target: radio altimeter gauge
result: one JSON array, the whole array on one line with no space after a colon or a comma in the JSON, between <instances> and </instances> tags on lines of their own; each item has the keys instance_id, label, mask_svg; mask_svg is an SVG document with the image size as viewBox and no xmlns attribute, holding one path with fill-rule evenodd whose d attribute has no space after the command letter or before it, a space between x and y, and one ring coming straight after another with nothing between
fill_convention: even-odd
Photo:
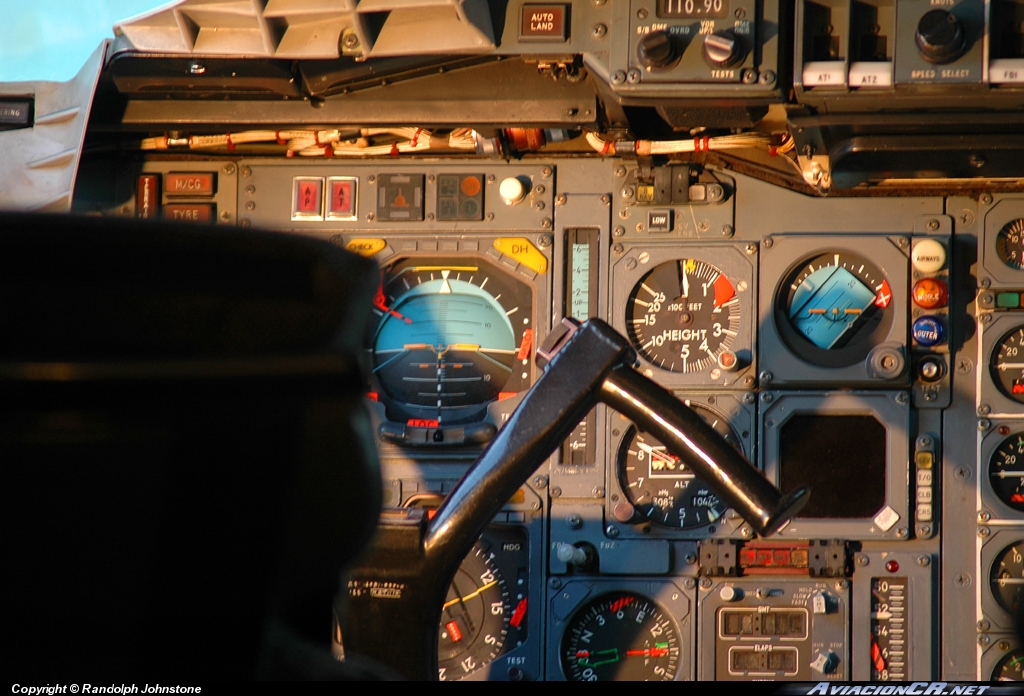
<instances>
[{"instance_id":1,"label":"radio altimeter gauge","mask_svg":"<svg viewBox=\"0 0 1024 696\"><path fill-rule=\"evenodd\" d=\"M679 669L680 642L673 619L654 601L641 595L628 592L616 592L598 597L584 604L571 618L561 640L561 664L565 676L571 681L673 681Z\"/></svg>"},{"instance_id":2,"label":"radio altimeter gauge","mask_svg":"<svg viewBox=\"0 0 1024 696\"><path fill-rule=\"evenodd\" d=\"M1024 432L1012 434L1005 438L990 458L989 465L989 477L992 488L1001 501L1015 510L1024 512Z\"/></svg>"},{"instance_id":3,"label":"radio altimeter gauge","mask_svg":"<svg viewBox=\"0 0 1024 696\"><path fill-rule=\"evenodd\" d=\"M1024 403L1024 325L1014 328L1003 336L998 343L992 353L990 363L990 369L991 377L1000 390L1009 398L1020 403Z\"/></svg>"},{"instance_id":4,"label":"radio altimeter gauge","mask_svg":"<svg viewBox=\"0 0 1024 696\"><path fill-rule=\"evenodd\" d=\"M627 498L640 516L657 525L677 529L686 529L712 524L724 513L726 506L709 486L697 477L676 457L668 453L662 443L648 434L640 432L632 425L626 432L618 453L618 467L622 488ZM731 444L739 450L739 440L725 419L708 408L685 401L704 421L710 425Z\"/></svg>"},{"instance_id":5,"label":"radio altimeter gauge","mask_svg":"<svg viewBox=\"0 0 1024 696\"><path fill-rule=\"evenodd\" d=\"M1024 219L1017 219L1008 223L1001 229L996 238L995 247L999 259L1010 268L1018 270L1024 270Z\"/></svg>"},{"instance_id":6,"label":"radio altimeter gauge","mask_svg":"<svg viewBox=\"0 0 1024 696\"><path fill-rule=\"evenodd\" d=\"M823 253L807 259L791 270L780 287L776 298L775 320L783 341L801 359L821 367L845 367L864 360L872 348L887 337L893 321L888 310L893 300L893 290L882 272L869 260L849 251Z\"/></svg>"},{"instance_id":7,"label":"radio altimeter gauge","mask_svg":"<svg viewBox=\"0 0 1024 696\"><path fill-rule=\"evenodd\" d=\"M993 671L991 678L992 681L1024 681L1024 650L1017 648L1005 656L998 662Z\"/></svg>"},{"instance_id":8,"label":"radio altimeter gauge","mask_svg":"<svg viewBox=\"0 0 1024 696\"><path fill-rule=\"evenodd\" d=\"M373 373L381 389L389 420L401 422L412 419L430 422L435 427L482 420L487 404L529 388L529 360L533 343L532 308L532 288L482 259L468 259L455 265L428 259L406 259L388 268L374 304L380 318L373 340Z\"/></svg>"},{"instance_id":9,"label":"radio altimeter gauge","mask_svg":"<svg viewBox=\"0 0 1024 696\"><path fill-rule=\"evenodd\" d=\"M740 308L734 284L722 271L709 263L696 259L680 259L660 264L642 277L630 294L625 316L628 335L640 355L653 365L672 372L693 373L705 371L719 364L720 356L730 349L740 327Z\"/></svg>"}]
</instances>

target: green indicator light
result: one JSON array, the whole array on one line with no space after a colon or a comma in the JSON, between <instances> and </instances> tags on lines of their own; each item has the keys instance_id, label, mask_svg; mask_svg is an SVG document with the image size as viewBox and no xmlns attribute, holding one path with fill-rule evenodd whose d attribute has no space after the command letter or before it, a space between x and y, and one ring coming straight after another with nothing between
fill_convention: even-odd
<instances>
[{"instance_id":1,"label":"green indicator light","mask_svg":"<svg viewBox=\"0 0 1024 696\"><path fill-rule=\"evenodd\" d=\"M1016 308L1020 306L1020 293L1014 292L1003 292L996 295L996 306L999 308Z\"/></svg>"}]
</instances>

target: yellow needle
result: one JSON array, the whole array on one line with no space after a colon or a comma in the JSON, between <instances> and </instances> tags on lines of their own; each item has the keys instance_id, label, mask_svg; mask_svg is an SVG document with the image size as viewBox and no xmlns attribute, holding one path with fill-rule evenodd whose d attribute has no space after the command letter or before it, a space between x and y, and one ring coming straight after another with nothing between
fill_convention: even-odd
<instances>
[{"instance_id":1,"label":"yellow needle","mask_svg":"<svg viewBox=\"0 0 1024 696\"><path fill-rule=\"evenodd\" d=\"M445 603L441 609L446 609L455 604L472 598L478 595L497 584L497 579L488 583L469 594L463 597L458 597Z\"/></svg>"}]
</instances>

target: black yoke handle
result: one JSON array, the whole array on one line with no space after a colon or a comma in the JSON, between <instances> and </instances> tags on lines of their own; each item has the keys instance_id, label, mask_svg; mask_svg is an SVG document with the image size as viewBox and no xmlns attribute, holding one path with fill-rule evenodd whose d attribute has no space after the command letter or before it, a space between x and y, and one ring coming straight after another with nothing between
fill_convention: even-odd
<instances>
[{"instance_id":1,"label":"black yoke handle","mask_svg":"<svg viewBox=\"0 0 1024 696\"><path fill-rule=\"evenodd\" d=\"M538 350L538 363L547 362L544 372L493 440L428 522L422 509L387 510L382 516L378 536L348 580L348 606L340 618L345 650L376 658L410 679L437 680L437 640L441 610L452 577L484 529L508 499L553 452L598 401L608 404L658 439L762 536L773 534L805 505L810 491L802 487L785 496L704 421L669 392L634 370L635 355L627 340L602 321L594 318L582 324L573 319L564 319Z\"/></svg>"}]
</instances>

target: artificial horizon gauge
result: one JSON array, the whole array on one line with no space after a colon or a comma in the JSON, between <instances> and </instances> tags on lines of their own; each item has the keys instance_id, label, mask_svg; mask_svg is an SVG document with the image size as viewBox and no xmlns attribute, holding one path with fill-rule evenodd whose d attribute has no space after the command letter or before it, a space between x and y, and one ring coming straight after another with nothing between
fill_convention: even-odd
<instances>
[{"instance_id":1,"label":"artificial horizon gauge","mask_svg":"<svg viewBox=\"0 0 1024 696\"><path fill-rule=\"evenodd\" d=\"M374 302L374 311L381 317L372 340L373 374L389 420L403 422L408 420L425 421L436 427L482 421L489 403L515 395L531 386L530 358L534 341L533 310L534 300L532 287L483 258L469 257L456 261L433 258L406 258L382 269L382 281Z\"/></svg>"},{"instance_id":2,"label":"artificial horizon gauge","mask_svg":"<svg viewBox=\"0 0 1024 696\"><path fill-rule=\"evenodd\" d=\"M1009 222L1000 230L996 238L995 246L998 258L1011 269L1024 270L1024 217Z\"/></svg>"},{"instance_id":3,"label":"artificial horizon gauge","mask_svg":"<svg viewBox=\"0 0 1024 696\"><path fill-rule=\"evenodd\" d=\"M989 462L989 480L993 490L1000 500L1012 509L1024 512L1024 432L1012 434L1005 438L991 456Z\"/></svg>"},{"instance_id":4,"label":"artificial horizon gauge","mask_svg":"<svg viewBox=\"0 0 1024 696\"><path fill-rule=\"evenodd\" d=\"M990 362L990 373L994 382L1003 394L1014 401L1024 404L1024 324L1012 329L1002 336L992 352Z\"/></svg>"},{"instance_id":5,"label":"artificial horizon gauge","mask_svg":"<svg viewBox=\"0 0 1024 696\"><path fill-rule=\"evenodd\" d=\"M626 431L618 452L617 465L622 488L628 500L642 517L659 526L677 529L685 529L712 524L723 515L727 507L710 487L691 472L678 458L668 453L662 443L649 434L639 432L635 425ZM729 443L742 452L738 438L724 417L704 406L685 400L685 404L692 409Z\"/></svg>"},{"instance_id":6,"label":"artificial horizon gauge","mask_svg":"<svg viewBox=\"0 0 1024 696\"><path fill-rule=\"evenodd\" d=\"M716 266L698 259L687 258L661 263L641 278L634 287L627 302L625 319L628 336L640 355L653 365L672 372L699 373L720 366L727 370L735 368L736 356L730 350L740 329L741 313L734 283Z\"/></svg>"},{"instance_id":7,"label":"artificial horizon gauge","mask_svg":"<svg viewBox=\"0 0 1024 696\"><path fill-rule=\"evenodd\" d=\"M892 323L892 317L888 310L893 301L893 289L882 271L873 263L860 255L845 250L824 252L803 260L787 274L776 295L775 317L782 339L797 356L813 364L825 367L847 366L863 361L873 347L884 340Z\"/></svg>"},{"instance_id":8,"label":"artificial horizon gauge","mask_svg":"<svg viewBox=\"0 0 1024 696\"><path fill-rule=\"evenodd\" d=\"M1016 616L1024 591L1024 557L1022 553L1024 543L1018 541L1002 550L992 564L990 576L990 590L993 596L1001 607L1012 616Z\"/></svg>"},{"instance_id":9,"label":"artificial horizon gauge","mask_svg":"<svg viewBox=\"0 0 1024 696\"><path fill-rule=\"evenodd\" d=\"M615 592L600 596L582 605L569 620L561 641L561 665L565 677L572 681L673 681L678 673L680 664L680 641L673 619L653 600L633 592Z\"/></svg>"}]
</instances>

